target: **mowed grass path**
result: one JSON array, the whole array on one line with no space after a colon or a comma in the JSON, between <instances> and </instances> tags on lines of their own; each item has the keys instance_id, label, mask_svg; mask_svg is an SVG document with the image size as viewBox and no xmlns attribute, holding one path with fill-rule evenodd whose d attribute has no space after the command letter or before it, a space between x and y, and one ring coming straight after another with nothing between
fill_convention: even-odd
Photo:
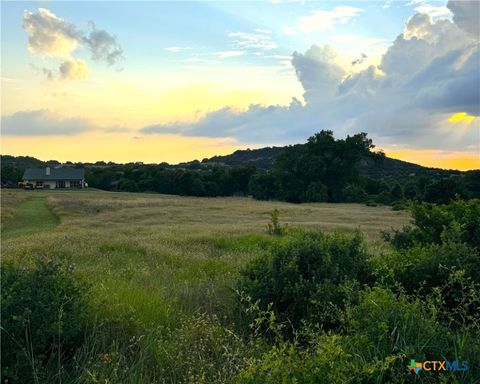
<instances>
[{"instance_id":1,"label":"mowed grass path","mask_svg":"<svg viewBox=\"0 0 480 384\"><path fill-rule=\"evenodd\" d=\"M56 227L59 223L59 218L46 206L46 196L42 195L37 196L33 196L20 203L15 212L15 215L2 232L2 236L4 239L19 235L31 234L34 233L48 230Z\"/></svg>"}]
</instances>

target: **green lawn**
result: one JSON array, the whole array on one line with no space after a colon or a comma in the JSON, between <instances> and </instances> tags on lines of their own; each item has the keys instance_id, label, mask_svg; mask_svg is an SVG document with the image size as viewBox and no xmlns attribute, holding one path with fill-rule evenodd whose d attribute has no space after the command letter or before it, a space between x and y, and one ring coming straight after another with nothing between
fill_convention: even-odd
<instances>
[{"instance_id":1,"label":"green lawn","mask_svg":"<svg viewBox=\"0 0 480 384\"><path fill-rule=\"evenodd\" d=\"M46 203L46 196L41 195L39 196L33 196L20 203L15 212L15 215L2 232L2 236L4 239L19 235L30 234L51 229L55 227L59 224L59 220L47 206Z\"/></svg>"}]
</instances>

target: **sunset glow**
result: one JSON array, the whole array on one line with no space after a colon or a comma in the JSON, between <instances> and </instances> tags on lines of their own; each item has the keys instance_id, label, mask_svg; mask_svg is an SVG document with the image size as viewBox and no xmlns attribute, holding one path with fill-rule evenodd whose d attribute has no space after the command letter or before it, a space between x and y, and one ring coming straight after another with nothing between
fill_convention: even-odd
<instances>
[{"instance_id":1,"label":"sunset glow","mask_svg":"<svg viewBox=\"0 0 480 384\"><path fill-rule=\"evenodd\" d=\"M427 7L416 2L256 2L254 7L250 2L151 2L111 2L2 2L2 154L23 155L66 161L175 162L199 159L240 149L299 143L321 129L330 129L339 137L364 131L393 157L423 165L464 170L479 168L478 154L480 142L478 73L479 41L474 24L458 19L444 1L432 1Z\"/></svg>"}]
</instances>

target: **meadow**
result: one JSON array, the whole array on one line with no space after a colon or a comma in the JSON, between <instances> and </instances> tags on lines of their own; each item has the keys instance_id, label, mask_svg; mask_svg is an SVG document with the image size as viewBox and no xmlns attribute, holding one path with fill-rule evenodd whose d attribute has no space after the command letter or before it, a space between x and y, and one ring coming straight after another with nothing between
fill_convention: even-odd
<instances>
[{"instance_id":1,"label":"meadow","mask_svg":"<svg viewBox=\"0 0 480 384\"><path fill-rule=\"evenodd\" d=\"M326 203L296 204L256 200L240 197L208 198L145 194L107 192L96 190L72 191L36 191L2 190L2 262L26 269L33 268L41 261L55 261L88 288L88 324L81 344L66 361L49 364L47 369L35 373L35 358L24 348L37 382L92 383L181 383L257 382L261 379L249 379L252 360L271 353L272 341L267 337L249 337L239 320L248 318L239 305L240 298L237 289L241 271L253 259L269 252L271 246L283 241L281 236L270 236L266 230L273 210L278 209L281 225L288 223L289 231L336 233L350 239L358 230L363 233L365 246L372 257L383 257L391 247L381 238L381 231L401 228L412 220L408 211L394 211L388 206L370 207L358 204L330 204ZM251 302L248 311L256 313L257 324L274 313ZM343 382L332 377L328 382ZM267 327L275 327L274 320Z\"/></svg>"}]
</instances>

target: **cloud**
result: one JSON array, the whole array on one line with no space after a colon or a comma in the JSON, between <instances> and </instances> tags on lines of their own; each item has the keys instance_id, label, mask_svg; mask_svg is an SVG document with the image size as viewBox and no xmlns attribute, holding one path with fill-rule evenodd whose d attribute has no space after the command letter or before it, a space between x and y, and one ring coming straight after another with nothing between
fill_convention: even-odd
<instances>
[{"instance_id":1,"label":"cloud","mask_svg":"<svg viewBox=\"0 0 480 384\"><path fill-rule=\"evenodd\" d=\"M156 134L179 133L186 136L231 137L239 137L240 134L243 141L257 143L272 141L274 139L288 142L291 138L291 133L283 128L288 125L295 126L299 134L310 132L312 128L312 122L304 120L303 121L307 122L307 127L300 127L298 122L303 123L299 119L304 112L302 104L294 98L289 106L272 106L266 107L259 105L252 105L243 111L227 107L207 114L196 123L183 123L179 122L168 124L158 124L145 127L140 130L141 133L148 134Z\"/></svg>"},{"instance_id":2,"label":"cloud","mask_svg":"<svg viewBox=\"0 0 480 384\"><path fill-rule=\"evenodd\" d=\"M123 59L123 50L118 42L116 37L101 29L97 29L95 23L91 22L90 23L91 30L88 36L84 37L83 40L91 52L93 60L100 61L104 61L111 66Z\"/></svg>"},{"instance_id":3,"label":"cloud","mask_svg":"<svg viewBox=\"0 0 480 384\"><path fill-rule=\"evenodd\" d=\"M76 59L72 60L68 60L62 63L59 68L61 79L75 80L83 79L88 78L89 70L85 61L81 59Z\"/></svg>"},{"instance_id":4,"label":"cloud","mask_svg":"<svg viewBox=\"0 0 480 384\"><path fill-rule=\"evenodd\" d=\"M22 27L28 34L28 49L32 54L44 57L49 57L62 60L58 71L46 67L36 71L43 74L48 80L52 80L57 76L62 80L83 79L88 76L89 71L85 60L75 57L77 49L83 46L91 53L93 61L103 61L111 66L123 60L123 51L116 37L101 29L97 29L94 23L90 22L90 32L87 36L73 24L59 17L46 8L39 8L35 11L24 11L22 21Z\"/></svg>"},{"instance_id":5,"label":"cloud","mask_svg":"<svg viewBox=\"0 0 480 384\"><path fill-rule=\"evenodd\" d=\"M172 46L170 47L163 48L165 49L163 50L170 52L175 53L191 49L190 47Z\"/></svg>"},{"instance_id":6,"label":"cloud","mask_svg":"<svg viewBox=\"0 0 480 384\"><path fill-rule=\"evenodd\" d=\"M425 2L425 0L412 0L407 3L405 3L405 6L410 6L420 4Z\"/></svg>"},{"instance_id":7,"label":"cloud","mask_svg":"<svg viewBox=\"0 0 480 384\"><path fill-rule=\"evenodd\" d=\"M348 6L338 6L329 11L323 10L317 10L312 12L311 15L298 18L296 25L292 26L283 27L283 32L289 34L302 32L303 33L309 33L326 31L331 29L338 24L344 24L362 13L364 9Z\"/></svg>"},{"instance_id":8,"label":"cloud","mask_svg":"<svg viewBox=\"0 0 480 384\"><path fill-rule=\"evenodd\" d=\"M239 56L243 56L245 53L245 51L233 50L230 50L226 51L222 51L214 53L214 55L222 59L227 58L235 57Z\"/></svg>"},{"instance_id":9,"label":"cloud","mask_svg":"<svg viewBox=\"0 0 480 384\"><path fill-rule=\"evenodd\" d=\"M445 6L436 6L426 3L421 3L421 5L417 6L415 9L416 12L420 14L426 14L434 18L445 17L450 16L451 14L450 10Z\"/></svg>"},{"instance_id":10,"label":"cloud","mask_svg":"<svg viewBox=\"0 0 480 384\"><path fill-rule=\"evenodd\" d=\"M94 125L86 119L76 117L70 118L64 118L49 110L29 110L25 111L19 111L11 115L1 117L1 131L3 135L16 136L53 135L74 135L94 128Z\"/></svg>"},{"instance_id":11,"label":"cloud","mask_svg":"<svg viewBox=\"0 0 480 384\"><path fill-rule=\"evenodd\" d=\"M386 0L382 6L383 9L387 9L390 8L393 0Z\"/></svg>"},{"instance_id":12,"label":"cloud","mask_svg":"<svg viewBox=\"0 0 480 384\"><path fill-rule=\"evenodd\" d=\"M41 71L45 77L49 80L53 80L55 76L54 77L55 71L52 70L47 68L42 68Z\"/></svg>"},{"instance_id":13,"label":"cloud","mask_svg":"<svg viewBox=\"0 0 480 384\"><path fill-rule=\"evenodd\" d=\"M479 38L472 33L479 14L467 12L469 5L448 2L448 7L453 11L453 21L448 19L433 19L431 15L417 13L406 21L404 30L391 44L383 56L378 66L372 65L354 73L339 64L339 56L333 47L314 45L304 53L294 52L291 61L297 77L303 88L305 104L295 101L287 106L275 105L267 106L253 105L243 111L226 108L208 113L195 123L174 122L170 124L156 125L143 128L142 133L179 132L184 135L230 137L247 144L283 144L302 141L311 134L322 129L332 129L338 137L366 130L378 145L393 148L397 146L404 148L440 148L444 150L461 151L468 147L472 151L480 151L478 137L480 130L480 119L465 119L454 124L448 120L454 115L462 112L469 116L479 116L480 94L480 75L478 69L480 58Z\"/></svg>"},{"instance_id":14,"label":"cloud","mask_svg":"<svg viewBox=\"0 0 480 384\"><path fill-rule=\"evenodd\" d=\"M480 2L476 1L452 1L450 0L447 4L447 8L454 14L453 19L456 24L462 29L474 36L478 39L480 35L480 24L479 20L480 10Z\"/></svg>"},{"instance_id":15,"label":"cloud","mask_svg":"<svg viewBox=\"0 0 480 384\"><path fill-rule=\"evenodd\" d=\"M242 50L247 49L266 50L270 50L274 49L278 47L270 35L270 31L262 29L257 29L255 33L237 32L232 32L228 34L229 38L234 39L234 44L237 48Z\"/></svg>"},{"instance_id":16,"label":"cloud","mask_svg":"<svg viewBox=\"0 0 480 384\"><path fill-rule=\"evenodd\" d=\"M61 58L68 58L74 50L78 47L80 34L74 25L58 17L47 9L43 8L38 8L37 12L25 11L23 15L22 26L27 32L29 36L28 41L28 49L31 53L45 56Z\"/></svg>"},{"instance_id":17,"label":"cloud","mask_svg":"<svg viewBox=\"0 0 480 384\"><path fill-rule=\"evenodd\" d=\"M364 53L361 53L360 57L352 61L351 64L353 66L358 65L363 63L368 56Z\"/></svg>"},{"instance_id":18,"label":"cloud","mask_svg":"<svg viewBox=\"0 0 480 384\"><path fill-rule=\"evenodd\" d=\"M337 91L337 86L346 75L345 71L340 65L336 63L337 53L334 48L328 45L323 46L314 45L303 54L294 52L292 58L292 65L294 66L298 79L301 83L305 92L304 99L309 103L319 102L318 101L332 98Z\"/></svg>"}]
</instances>

